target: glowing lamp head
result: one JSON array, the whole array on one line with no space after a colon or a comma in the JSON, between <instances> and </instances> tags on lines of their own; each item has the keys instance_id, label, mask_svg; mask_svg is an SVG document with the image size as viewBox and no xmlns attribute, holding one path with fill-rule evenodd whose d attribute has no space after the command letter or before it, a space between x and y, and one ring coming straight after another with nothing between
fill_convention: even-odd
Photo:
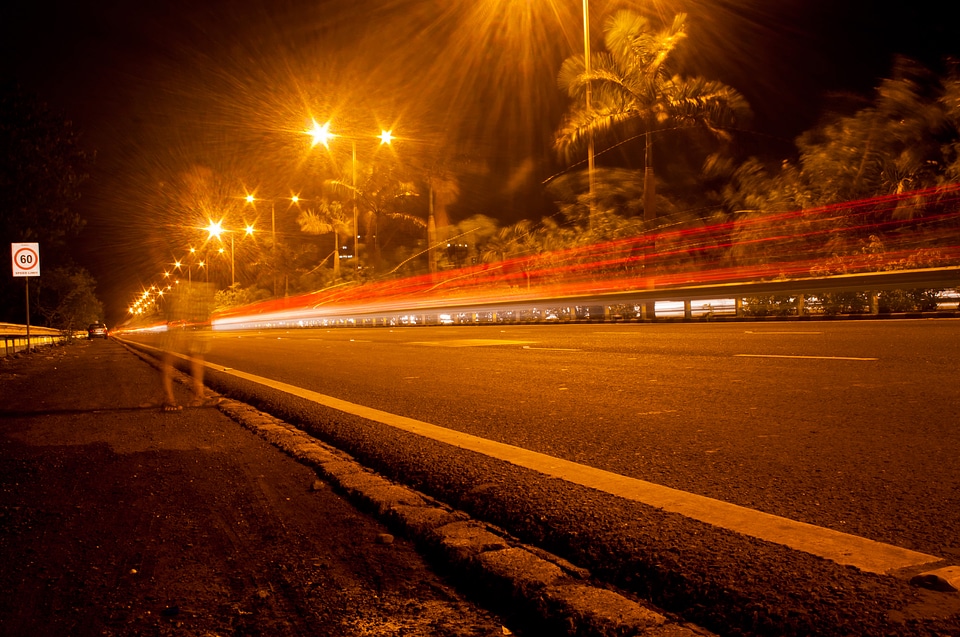
<instances>
[{"instance_id":1,"label":"glowing lamp head","mask_svg":"<svg viewBox=\"0 0 960 637\"><path fill-rule=\"evenodd\" d=\"M313 128L305 133L312 137L312 147L321 144L328 148L330 139L337 136L330 132L330 123L329 121L322 125L321 125L315 120L313 120Z\"/></svg>"},{"instance_id":2,"label":"glowing lamp head","mask_svg":"<svg viewBox=\"0 0 960 637\"><path fill-rule=\"evenodd\" d=\"M215 222L211 221L205 229L208 233L208 238L212 238L214 237L219 238L223 232L222 226L220 222Z\"/></svg>"}]
</instances>

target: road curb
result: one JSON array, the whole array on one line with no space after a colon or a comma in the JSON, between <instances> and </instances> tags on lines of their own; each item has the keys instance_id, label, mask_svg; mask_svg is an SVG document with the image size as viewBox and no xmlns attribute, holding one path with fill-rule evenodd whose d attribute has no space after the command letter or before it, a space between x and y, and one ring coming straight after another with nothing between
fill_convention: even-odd
<instances>
[{"instance_id":1,"label":"road curb","mask_svg":"<svg viewBox=\"0 0 960 637\"><path fill-rule=\"evenodd\" d=\"M320 441L292 425L239 401L224 399L218 407L223 413L297 460L309 466L346 495L354 504L372 513L388 526L417 544L430 558L440 561L454 576L483 586L493 604L507 607L542 628L549 627L552 633L591 637L706 637L714 634L699 627L680 621L593 581L589 572L545 551L523 544L501 529L472 519L467 515L410 488L394 483L364 467L347 454Z\"/></svg>"}]
</instances>

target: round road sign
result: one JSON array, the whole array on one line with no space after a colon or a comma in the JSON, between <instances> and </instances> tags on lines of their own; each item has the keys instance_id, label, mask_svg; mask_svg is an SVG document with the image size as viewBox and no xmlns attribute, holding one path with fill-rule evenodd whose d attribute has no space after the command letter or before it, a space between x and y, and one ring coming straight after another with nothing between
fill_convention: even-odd
<instances>
[{"instance_id":1,"label":"round road sign","mask_svg":"<svg viewBox=\"0 0 960 637\"><path fill-rule=\"evenodd\" d=\"M11 243L12 252L13 277L36 276L40 276L39 251L39 243Z\"/></svg>"}]
</instances>

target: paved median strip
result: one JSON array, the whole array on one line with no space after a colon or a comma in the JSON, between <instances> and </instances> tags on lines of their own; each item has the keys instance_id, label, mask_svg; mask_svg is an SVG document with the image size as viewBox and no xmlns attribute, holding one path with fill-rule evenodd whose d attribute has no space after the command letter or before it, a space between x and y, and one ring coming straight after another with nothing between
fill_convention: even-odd
<instances>
[{"instance_id":1,"label":"paved median strip","mask_svg":"<svg viewBox=\"0 0 960 637\"><path fill-rule=\"evenodd\" d=\"M782 545L872 573L885 574L941 562L941 558L770 514L564 460L511 445L501 443L346 401L288 384L206 362L210 369L281 391L317 404L494 458L550 476L668 511L749 536Z\"/></svg>"}]
</instances>

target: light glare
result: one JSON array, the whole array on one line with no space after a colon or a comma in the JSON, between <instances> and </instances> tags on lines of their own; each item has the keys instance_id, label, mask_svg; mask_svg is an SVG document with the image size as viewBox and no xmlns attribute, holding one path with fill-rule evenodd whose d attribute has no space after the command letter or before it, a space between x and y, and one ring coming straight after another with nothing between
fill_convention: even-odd
<instances>
[{"instance_id":1,"label":"light glare","mask_svg":"<svg viewBox=\"0 0 960 637\"><path fill-rule=\"evenodd\" d=\"M208 233L208 238L212 238L214 237L219 238L223 232L222 226L220 222L215 222L211 221L205 229Z\"/></svg>"},{"instance_id":2,"label":"light glare","mask_svg":"<svg viewBox=\"0 0 960 637\"><path fill-rule=\"evenodd\" d=\"M321 126L316 120L313 120L313 128L305 133L312 137L312 141L311 145L314 146L321 144L328 148L330 139L337 136L330 132L330 121L327 122Z\"/></svg>"}]
</instances>

